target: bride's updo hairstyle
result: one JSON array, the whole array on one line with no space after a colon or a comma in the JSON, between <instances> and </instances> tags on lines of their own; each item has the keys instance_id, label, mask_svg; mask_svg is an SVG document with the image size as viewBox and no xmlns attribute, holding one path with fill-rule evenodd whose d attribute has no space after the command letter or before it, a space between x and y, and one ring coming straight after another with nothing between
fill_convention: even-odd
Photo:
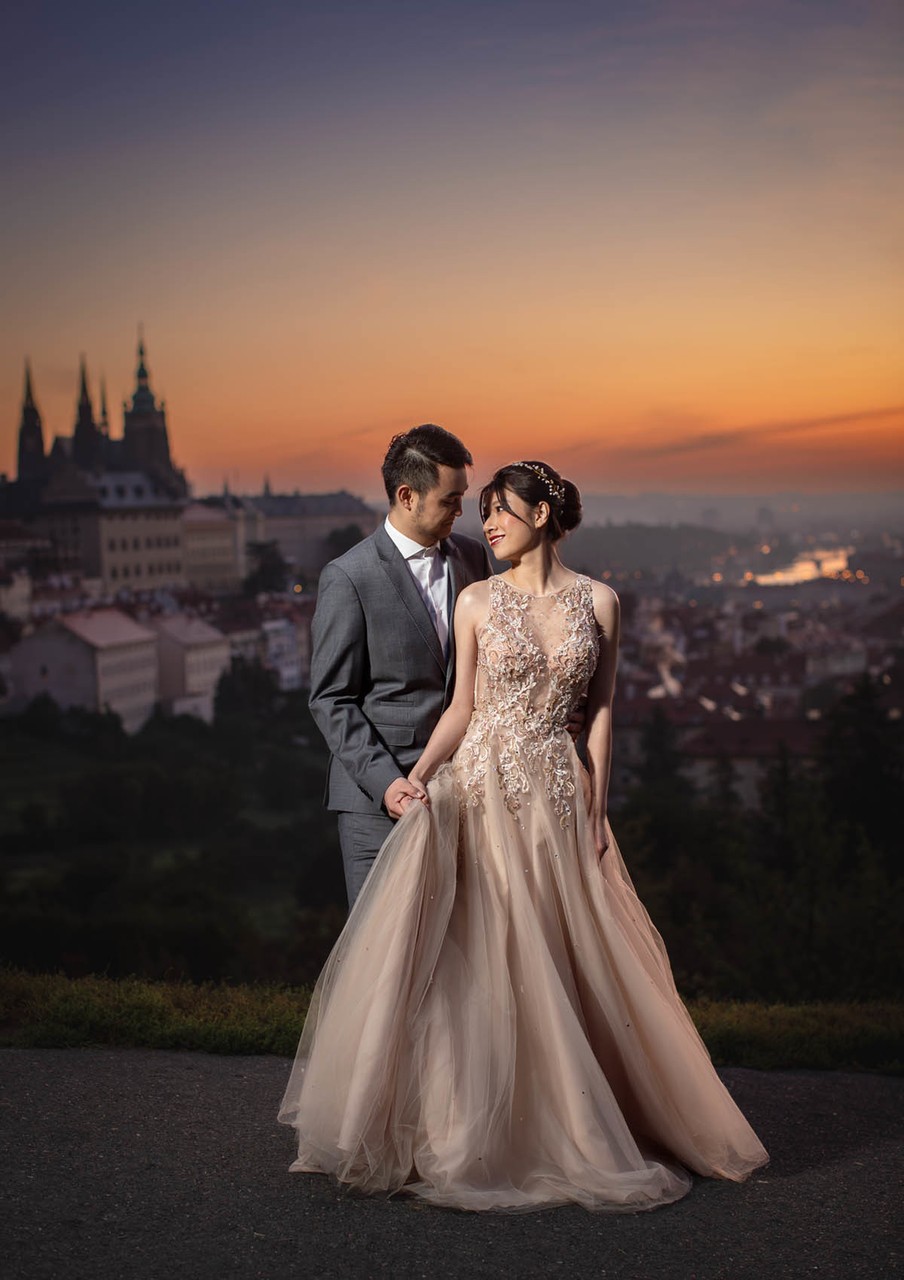
<instances>
[{"instance_id":1,"label":"bride's updo hairstyle","mask_svg":"<svg viewBox=\"0 0 904 1280\"><path fill-rule=\"evenodd\" d=\"M497 501L507 511L520 519L510 506L506 496L506 490L515 494L532 508L544 501L549 506L550 516L544 528L548 540L556 542L580 524L582 517L582 505L579 491L573 483L563 478L549 465L540 461L521 461L499 468L479 494L480 519L486 521L493 500Z\"/></svg>"}]
</instances>

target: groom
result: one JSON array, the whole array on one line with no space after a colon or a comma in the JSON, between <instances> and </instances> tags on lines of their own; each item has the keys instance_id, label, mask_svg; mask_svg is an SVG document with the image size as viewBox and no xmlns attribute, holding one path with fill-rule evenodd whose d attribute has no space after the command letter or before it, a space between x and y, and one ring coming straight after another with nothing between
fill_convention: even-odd
<instances>
[{"instance_id":1,"label":"groom","mask_svg":"<svg viewBox=\"0 0 904 1280\"><path fill-rule=\"evenodd\" d=\"M467 467L474 465L470 452L452 433L428 423L393 438L381 469L391 509L382 527L323 569L313 623L310 708L331 752L326 803L336 812L350 907L355 901L379 849L397 820L419 792L406 780L452 694L454 675L453 610L461 588L493 573L485 547L473 539L451 532L468 485Z\"/></svg>"}]
</instances>

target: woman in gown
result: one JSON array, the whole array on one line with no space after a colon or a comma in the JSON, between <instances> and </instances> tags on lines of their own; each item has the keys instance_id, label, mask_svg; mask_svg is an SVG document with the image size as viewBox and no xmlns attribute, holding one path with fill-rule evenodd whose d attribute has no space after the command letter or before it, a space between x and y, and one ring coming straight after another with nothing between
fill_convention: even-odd
<instances>
[{"instance_id":1,"label":"woman in gown","mask_svg":"<svg viewBox=\"0 0 904 1280\"><path fill-rule=\"evenodd\" d=\"M676 990L663 943L634 891L605 816L611 744L611 708L618 638L618 600L607 586L570 572L557 556L557 542L581 520L577 489L542 462L520 462L499 470L480 495L485 535L508 572L462 591L455 611L456 681L455 694L411 776L424 798L412 802L388 838L316 986L279 1118L298 1130L298 1157L291 1170L326 1172L362 1191L404 1191L437 1205L476 1210L529 1210L572 1201L594 1210L645 1210L676 1200L691 1187L688 1171L740 1181L767 1160L766 1152L720 1081ZM565 726L585 693L589 777Z\"/></svg>"}]
</instances>

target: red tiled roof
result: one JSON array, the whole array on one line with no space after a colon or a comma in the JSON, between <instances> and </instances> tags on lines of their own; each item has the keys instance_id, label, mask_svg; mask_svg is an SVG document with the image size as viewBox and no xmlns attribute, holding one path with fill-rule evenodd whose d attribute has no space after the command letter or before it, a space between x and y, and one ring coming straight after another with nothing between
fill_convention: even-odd
<instances>
[{"instance_id":1,"label":"red tiled roof","mask_svg":"<svg viewBox=\"0 0 904 1280\"><path fill-rule=\"evenodd\" d=\"M90 612L72 613L60 616L58 622L93 648L103 649L123 645L156 640L155 632L138 624L126 614L114 609L100 609Z\"/></svg>"}]
</instances>

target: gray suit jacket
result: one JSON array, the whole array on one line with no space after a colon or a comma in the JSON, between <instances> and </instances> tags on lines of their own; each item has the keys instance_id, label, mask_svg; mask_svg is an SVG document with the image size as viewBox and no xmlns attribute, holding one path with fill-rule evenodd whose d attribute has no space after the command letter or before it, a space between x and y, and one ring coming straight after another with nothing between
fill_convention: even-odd
<instances>
[{"instance_id":1,"label":"gray suit jacket","mask_svg":"<svg viewBox=\"0 0 904 1280\"><path fill-rule=\"evenodd\" d=\"M381 813L383 794L394 779L409 774L451 696L454 674L454 636L450 628L450 655L447 663L432 621L405 560L382 527L326 567L321 575L313 625L310 708L331 752L326 799L328 808L348 812ZM441 544L450 568L450 622L457 594L467 584L490 577L492 570L485 546L473 539L454 533Z\"/></svg>"}]
</instances>

